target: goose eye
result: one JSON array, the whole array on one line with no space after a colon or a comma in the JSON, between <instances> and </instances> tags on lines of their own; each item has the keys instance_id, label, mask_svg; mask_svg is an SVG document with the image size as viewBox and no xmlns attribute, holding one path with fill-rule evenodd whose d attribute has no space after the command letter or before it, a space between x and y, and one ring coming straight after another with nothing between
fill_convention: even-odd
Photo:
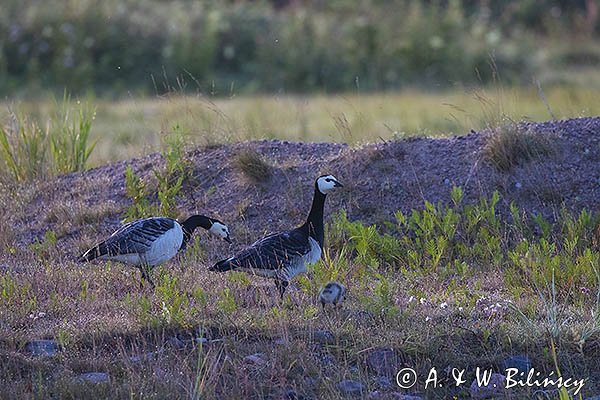
<instances>
[{"instance_id":1,"label":"goose eye","mask_svg":"<svg viewBox=\"0 0 600 400\"><path fill-rule=\"evenodd\" d=\"M332 180L333 179L327 178L326 177L326 182L331 182Z\"/></svg>"}]
</instances>

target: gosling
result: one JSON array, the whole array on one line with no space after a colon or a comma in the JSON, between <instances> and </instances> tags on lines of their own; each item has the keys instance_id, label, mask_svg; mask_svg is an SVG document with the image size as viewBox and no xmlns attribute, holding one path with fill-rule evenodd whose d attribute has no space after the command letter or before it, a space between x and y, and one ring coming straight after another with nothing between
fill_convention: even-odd
<instances>
[{"instance_id":1,"label":"gosling","mask_svg":"<svg viewBox=\"0 0 600 400\"><path fill-rule=\"evenodd\" d=\"M346 291L345 286L340 283L336 282L329 282L322 288L319 294L319 300L321 304L324 311L326 304L331 304L336 307L345 299Z\"/></svg>"}]
</instances>

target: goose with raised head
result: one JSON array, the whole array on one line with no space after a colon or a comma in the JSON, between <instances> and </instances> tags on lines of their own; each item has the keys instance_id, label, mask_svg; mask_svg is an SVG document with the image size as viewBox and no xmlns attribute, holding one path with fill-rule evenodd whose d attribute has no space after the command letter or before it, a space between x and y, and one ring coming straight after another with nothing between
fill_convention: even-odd
<instances>
[{"instance_id":1,"label":"goose with raised head","mask_svg":"<svg viewBox=\"0 0 600 400\"><path fill-rule=\"evenodd\" d=\"M312 205L306 222L300 226L294 229L270 235L259 240L233 257L220 261L210 268L211 271L222 272L232 270L238 270L265 277L273 278L282 298L291 279L298 274L306 271L308 265L316 263L321 257L324 240L324 226L323 221L324 205L327 194L336 189L343 186L333 175L322 175L316 179L314 186L314 195Z\"/></svg>"},{"instance_id":2,"label":"goose with raised head","mask_svg":"<svg viewBox=\"0 0 600 400\"><path fill-rule=\"evenodd\" d=\"M116 261L137 266L141 272L141 286L146 279L153 288L154 284L149 275L151 269L173 258L177 253L185 248L194 231L198 227L204 228L213 234L231 243L229 228L219 220L202 215L193 215L181 223L174 219L166 217L152 217L133 221L123 226L113 233L110 237L94 246L79 257L80 263L96 259Z\"/></svg>"}]
</instances>

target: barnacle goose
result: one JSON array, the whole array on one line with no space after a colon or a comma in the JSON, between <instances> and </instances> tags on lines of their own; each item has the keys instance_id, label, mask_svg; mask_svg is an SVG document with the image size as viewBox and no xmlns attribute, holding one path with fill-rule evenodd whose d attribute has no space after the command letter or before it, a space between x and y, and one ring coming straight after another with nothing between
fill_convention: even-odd
<instances>
[{"instance_id":1,"label":"barnacle goose","mask_svg":"<svg viewBox=\"0 0 600 400\"><path fill-rule=\"evenodd\" d=\"M290 280L296 275L305 272L308 264L316 263L321 257L324 238L323 211L326 195L336 188L344 186L331 175L323 175L316 179L312 206L306 222L301 226L289 231L273 234L259 240L233 257L220 261L208 270L222 272L234 269L265 277L273 278L282 298Z\"/></svg>"},{"instance_id":2,"label":"barnacle goose","mask_svg":"<svg viewBox=\"0 0 600 400\"><path fill-rule=\"evenodd\" d=\"M321 303L324 310L325 308L325 304L333 304L335 307L345 299L346 290L345 286L340 283L336 282L329 282L322 288L319 294L319 300Z\"/></svg>"},{"instance_id":3,"label":"barnacle goose","mask_svg":"<svg viewBox=\"0 0 600 400\"><path fill-rule=\"evenodd\" d=\"M176 255L178 251L183 250L195 229L199 226L231 243L228 227L219 220L201 215L193 215L181 223L172 218L162 217L154 217L142 219L128 223L117 230L110 237L91 248L78 258L80 262L90 261L97 258L103 260L112 260L137 266L141 272L141 286L146 279L153 288L155 286L149 275L150 269L167 261Z\"/></svg>"}]
</instances>

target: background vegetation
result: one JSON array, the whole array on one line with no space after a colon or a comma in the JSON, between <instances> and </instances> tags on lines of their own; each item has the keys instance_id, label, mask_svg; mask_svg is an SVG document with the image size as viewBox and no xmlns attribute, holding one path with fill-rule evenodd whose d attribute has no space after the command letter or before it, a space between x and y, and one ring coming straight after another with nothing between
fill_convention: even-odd
<instances>
[{"instance_id":1,"label":"background vegetation","mask_svg":"<svg viewBox=\"0 0 600 400\"><path fill-rule=\"evenodd\" d=\"M272 92L322 92L391 90L406 87L442 88L491 82L495 77L489 65L491 55L506 84L530 82L533 76L547 83L569 82L574 79L569 72L577 68L579 78L599 67L600 54L597 0L566 1L562 0L489 2L479 0L447 1L400 0L390 1L368 0L350 3L343 1L226 1L124 1L6 0L0 22L0 94L33 93L53 88L62 91L65 87L75 94L94 92L103 94L162 93L175 88L225 96L241 93Z\"/></svg>"}]
</instances>

